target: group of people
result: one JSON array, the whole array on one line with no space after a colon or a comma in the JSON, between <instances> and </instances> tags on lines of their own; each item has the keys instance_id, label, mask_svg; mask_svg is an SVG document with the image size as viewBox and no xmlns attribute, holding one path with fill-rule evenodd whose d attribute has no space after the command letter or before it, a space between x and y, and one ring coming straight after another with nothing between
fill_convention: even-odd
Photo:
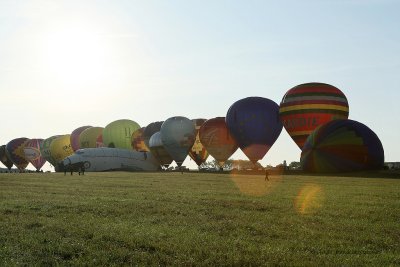
<instances>
[{"instance_id":1,"label":"group of people","mask_svg":"<svg viewBox=\"0 0 400 267\"><path fill-rule=\"evenodd\" d=\"M75 164L71 164L64 166L63 164L62 168L63 167L64 174L65 176L67 172L70 172L71 175L73 175L73 172L76 171L78 172L78 175L84 175L85 169L84 163L77 163Z\"/></svg>"}]
</instances>

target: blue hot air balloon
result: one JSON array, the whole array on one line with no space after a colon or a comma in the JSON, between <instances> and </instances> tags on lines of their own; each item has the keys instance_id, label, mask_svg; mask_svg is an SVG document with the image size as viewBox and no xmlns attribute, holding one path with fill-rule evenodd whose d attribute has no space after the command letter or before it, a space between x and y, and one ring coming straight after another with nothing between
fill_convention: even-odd
<instances>
[{"instance_id":1,"label":"blue hot air balloon","mask_svg":"<svg viewBox=\"0 0 400 267\"><path fill-rule=\"evenodd\" d=\"M229 109L226 116L226 122L229 130L241 149L248 158L254 163L263 158L268 151L280 135L283 126L279 117L279 105L270 99L259 97L249 97L236 101Z\"/></svg>"}]
</instances>

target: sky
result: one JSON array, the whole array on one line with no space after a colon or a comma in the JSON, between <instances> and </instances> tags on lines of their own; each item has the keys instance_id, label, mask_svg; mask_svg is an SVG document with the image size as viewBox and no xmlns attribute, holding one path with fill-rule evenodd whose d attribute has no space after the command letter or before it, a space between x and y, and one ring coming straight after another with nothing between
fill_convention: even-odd
<instances>
[{"instance_id":1,"label":"sky","mask_svg":"<svg viewBox=\"0 0 400 267\"><path fill-rule=\"evenodd\" d=\"M231 104L240 99L251 96L259 96L271 99L279 104L286 91L299 84L310 82L328 83L342 90L349 102L350 110L349 118L363 123L373 130L382 141L386 161L400 161L399 131L400 127L400 33L399 0L367 0L241 1L185 1L181 0L111 1L46 1L0 0L0 89L1 105L0 144L5 144L16 137L45 138L58 134L66 134L83 125L103 126L117 119L132 119L142 126L174 116L184 116L191 119L224 116ZM279 138L261 162L264 166L299 160L301 151L283 128ZM244 154L238 150L232 158L245 158ZM192 166L193 162L186 161L186 165Z\"/></svg>"}]
</instances>

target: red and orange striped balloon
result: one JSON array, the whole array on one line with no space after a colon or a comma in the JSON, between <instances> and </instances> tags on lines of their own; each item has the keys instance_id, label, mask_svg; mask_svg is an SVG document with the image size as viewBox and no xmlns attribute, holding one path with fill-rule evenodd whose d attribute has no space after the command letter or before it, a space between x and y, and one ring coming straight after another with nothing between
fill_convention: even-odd
<instances>
[{"instance_id":1,"label":"red and orange striped balloon","mask_svg":"<svg viewBox=\"0 0 400 267\"><path fill-rule=\"evenodd\" d=\"M301 150L302 149L307 138L313 130L319 126L335 119L347 119L349 114L349 108L347 99L341 90L331 85L323 83L306 83L294 87L287 92L280 103L280 111L279 109L280 118L286 130Z\"/></svg>"}]
</instances>

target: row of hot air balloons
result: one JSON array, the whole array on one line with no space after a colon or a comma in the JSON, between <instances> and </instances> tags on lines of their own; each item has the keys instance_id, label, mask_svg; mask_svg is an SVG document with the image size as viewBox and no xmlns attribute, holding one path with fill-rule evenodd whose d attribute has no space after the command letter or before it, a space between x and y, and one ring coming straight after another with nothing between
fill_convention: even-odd
<instances>
[{"instance_id":1,"label":"row of hot air balloons","mask_svg":"<svg viewBox=\"0 0 400 267\"><path fill-rule=\"evenodd\" d=\"M343 92L334 86L322 83L309 83L296 86L287 92L279 105L270 99L259 97L248 97L237 101L230 106L225 117L192 120L181 116L171 117L164 121L153 122L143 128L133 120L117 120L104 127L83 126L76 129L70 134L52 136L46 139L32 139L22 138L14 139L0 149L0 159L7 167L14 164L22 171L30 162L39 170L46 160L54 166L80 148L112 147L152 153L162 166L166 167L174 161L180 166L188 155L199 165L206 161L208 155L214 157L222 168L226 160L239 148L254 164L263 158L277 139L284 127L295 142L302 151L301 160L303 169L313 171L343 171L357 169L376 168L383 165L383 149L378 137L366 126L348 119L349 107L347 99ZM329 124L337 121L344 121L343 123ZM349 162L345 163L346 158Z\"/></svg>"}]
</instances>

